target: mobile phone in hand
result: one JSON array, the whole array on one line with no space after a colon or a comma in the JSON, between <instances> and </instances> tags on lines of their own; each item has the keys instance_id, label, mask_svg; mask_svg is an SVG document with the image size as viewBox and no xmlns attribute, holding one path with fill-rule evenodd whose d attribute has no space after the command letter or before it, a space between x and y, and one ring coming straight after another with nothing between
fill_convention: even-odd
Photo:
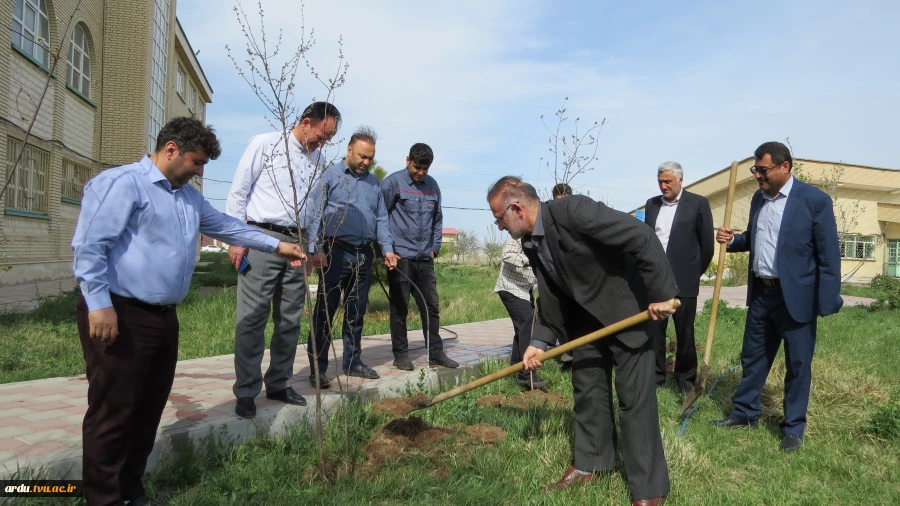
<instances>
[{"instance_id":1,"label":"mobile phone in hand","mask_svg":"<svg viewBox=\"0 0 900 506\"><path fill-rule=\"evenodd\" d=\"M250 268L250 265L248 261L246 256L243 256L240 263L239 270L240 273L243 273Z\"/></svg>"}]
</instances>

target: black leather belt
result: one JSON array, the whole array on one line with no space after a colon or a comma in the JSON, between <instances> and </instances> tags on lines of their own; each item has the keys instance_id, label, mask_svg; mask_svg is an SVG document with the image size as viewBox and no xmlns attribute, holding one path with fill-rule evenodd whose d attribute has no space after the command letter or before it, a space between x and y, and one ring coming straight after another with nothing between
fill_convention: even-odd
<instances>
[{"instance_id":1,"label":"black leather belt","mask_svg":"<svg viewBox=\"0 0 900 506\"><path fill-rule=\"evenodd\" d=\"M327 244L336 244L349 249L353 249L357 250L369 247L369 243L365 243L358 245L354 245L348 242L332 237L325 237L323 241Z\"/></svg>"},{"instance_id":2,"label":"black leather belt","mask_svg":"<svg viewBox=\"0 0 900 506\"><path fill-rule=\"evenodd\" d=\"M774 287L779 286L780 286L780 280L777 278L764 278L756 277L756 280L766 286Z\"/></svg>"},{"instance_id":3,"label":"black leather belt","mask_svg":"<svg viewBox=\"0 0 900 506\"><path fill-rule=\"evenodd\" d=\"M262 223L251 221L247 221L248 224L256 227L264 229L281 234L286 236L297 237L298 235L298 227L290 227L278 225L267 223Z\"/></svg>"},{"instance_id":4,"label":"black leather belt","mask_svg":"<svg viewBox=\"0 0 900 506\"><path fill-rule=\"evenodd\" d=\"M159 305L147 303L138 299L125 297L110 292L111 300L149 311L160 312L160 313L175 310L176 306L175 304L165 305Z\"/></svg>"}]
</instances>

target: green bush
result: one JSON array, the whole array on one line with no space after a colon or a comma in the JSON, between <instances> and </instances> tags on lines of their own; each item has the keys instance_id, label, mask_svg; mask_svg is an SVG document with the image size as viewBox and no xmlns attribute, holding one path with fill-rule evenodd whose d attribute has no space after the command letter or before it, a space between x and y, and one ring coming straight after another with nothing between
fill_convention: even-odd
<instances>
[{"instance_id":1,"label":"green bush","mask_svg":"<svg viewBox=\"0 0 900 506\"><path fill-rule=\"evenodd\" d=\"M883 296L879 296L877 301L870 306L875 310L896 309L900 308L900 279L894 277L882 275L876 275L870 283L870 287L884 294Z\"/></svg>"},{"instance_id":2,"label":"green bush","mask_svg":"<svg viewBox=\"0 0 900 506\"><path fill-rule=\"evenodd\" d=\"M717 273L717 269L718 267L716 262L712 261L706 271L705 274L708 278L715 278L715 277Z\"/></svg>"},{"instance_id":3,"label":"green bush","mask_svg":"<svg viewBox=\"0 0 900 506\"><path fill-rule=\"evenodd\" d=\"M748 280L748 270L749 254L745 252L739 253L730 253L726 255L725 268L727 272L726 277L731 286L738 286L745 285Z\"/></svg>"}]
</instances>

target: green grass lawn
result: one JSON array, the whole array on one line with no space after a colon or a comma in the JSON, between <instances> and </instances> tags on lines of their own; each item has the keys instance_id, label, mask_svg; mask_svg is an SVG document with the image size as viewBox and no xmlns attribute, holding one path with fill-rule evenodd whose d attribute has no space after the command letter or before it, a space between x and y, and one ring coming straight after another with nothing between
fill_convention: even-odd
<instances>
[{"instance_id":1,"label":"green grass lawn","mask_svg":"<svg viewBox=\"0 0 900 506\"><path fill-rule=\"evenodd\" d=\"M84 363L74 318L75 294L70 292L60 296L43 300L37 310L29 314L0 314L0 383L84 374ZM188 297L179 307L180 333L179 360L234 353L234 331L236 319L236 275L225 254L202 253L201 259L212 264L197 268ZM448 325L508 317L505 309L493 290L498 271L492 267L438 263L436 267L441 308L441 325ZM389 306L385 294L376 281L371 288L369 310L365 323L364 335L389 334ZM412 302L409 329L420 329L422 322ZM308 314L312 309L310 305L302 320L301 342L306 342L309 329ZM267 346L272 330L271 322L266 330ZM317 283L314 274L309 281Z\"/></svg>"},{"instance_id":2,"label":"green grass lawn","mask_svg":"<svg viewBox=\"0 0 900 506\"><path fill-rule=\"evenodd\" d=\"M621 462L612 475L600 478L592 485L550 495L539 490L541 485L556 480L570 462L572 425L570 376L551 362L545 366L545 375L551 379L550 391L567 399L564 405L545 403L526 410L476 406L477 398L487 395L515 395L517 388L509 378L417 413L430 425L443 427L488 423L507 430L506 440L486 447L452 437L429 451L409 451L374 468L365 464L365 443L389 419L355 403L347 410L350 436L348 460L345 448L343 412L328 423L326 448L329 473L342 469L338 479L328 484L316 476L318 458L312 433L305 427L295 427L283 438L264 437L231 447L222 436L210 436L202 446L172 454L148 480L155 493L171 500L172 505L275 504L629 504ZM788 456L779 449L783 368L781 354L763 394L764 413L758 430L728 430L714 428L708 423L727 414L740 371L724 375L709 398L701 398L683 437L679 437L681 396L671 388L659 389L660 423L673 488L667 504L697 505L896 504L900 499L900 380L893 359L900 355L900 313L894 311L872 312L862 308L845 308L840 314L820 320L809 421L804 448ZM731 308L720 311L710 384L738 362L745 311ZM697 329L705 329L709 316L698 317ZM488 373L505 364L491 364Z\"/></svg>"}]
</instances>

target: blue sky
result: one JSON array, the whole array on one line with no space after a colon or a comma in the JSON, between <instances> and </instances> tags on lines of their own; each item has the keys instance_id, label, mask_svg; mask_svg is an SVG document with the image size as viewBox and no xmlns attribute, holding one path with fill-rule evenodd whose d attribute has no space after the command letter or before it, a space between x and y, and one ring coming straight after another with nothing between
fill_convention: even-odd
<instances>
[{"instance_id":1,"label":"blue sky","mask_svg":"<svg viewBox=\"0 0 900 506\"><path fill-rule=\"evenodd\" d=\"M465 1L445 2L308 0L305 11L307 29L315 27L317 43L309 55L319 69L335 68L339 36L350 71L334 101L345 118L339 137L347 138L358 125L369 124L380 134L376 158L390 172L401 169L411 143L428 142L437 155L430 174L441 184L445 206L485 208L485 192L491 182L506 174L520 175L544 189L553 178L538 163L548 152L548 136L539 116L550 118L568 96L569 117L589 122L605 119L594 170L575 179L574 188L623 211L633 209L657 193L655 174L659 163L671 159L683 164L687 185L748 156L761 142L790 138L796 156L884 167L900 167L896 120L900 115L900 30L900 1L773 1L747 2ZM250 136L270 130L263 109L227 58L225 47L243 48L243 39L228 0L180 0L177 14L215 92L206 117L223 139L224 155L207 167L207 178L229 180ZM282 28L286 45L299 44L300 1L263 0L271 30ZM493 219L488 211L445 210L445 225L486 235ZM323 89L302 72L295 81L299 101L323 97ZM204 191L218 209L223 207L229 185L209 181ZM329 148L329 156L341 156L345 143ZM255 13L255 1L244 6Z\"/></svg>"}]
</instances>

